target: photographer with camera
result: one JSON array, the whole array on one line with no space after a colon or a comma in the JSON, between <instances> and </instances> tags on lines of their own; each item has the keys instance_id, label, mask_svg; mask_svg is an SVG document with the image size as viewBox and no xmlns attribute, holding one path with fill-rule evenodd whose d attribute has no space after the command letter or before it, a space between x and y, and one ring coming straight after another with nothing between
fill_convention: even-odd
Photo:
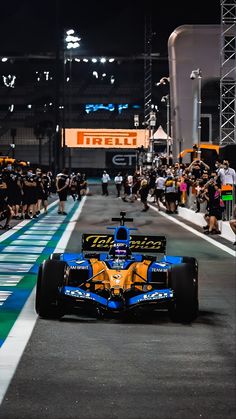
<instances>
[{"instance_id":1,"label":"photographer with camera","mask_svg":"<svg viewBox=\"0 0 236 419\"><path fill-rule=\"evenodd\" d=\"M204 171L209 171L210 169L210 167L205 163L201 160L197 159L195 160L193 160L193 161L189 166L187 169L190 171L192 176L196 179L202 178L201 177Z\"/></svg>"}]
</instances>

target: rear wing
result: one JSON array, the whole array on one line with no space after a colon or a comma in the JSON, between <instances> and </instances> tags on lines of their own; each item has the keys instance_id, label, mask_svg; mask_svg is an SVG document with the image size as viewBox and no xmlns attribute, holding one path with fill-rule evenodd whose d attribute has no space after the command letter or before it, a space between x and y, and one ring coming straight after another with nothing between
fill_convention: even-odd
<instances>
[{"instance_id":1,"label":"rear wing","mask_svg":"<svg viewBox=\"0 0 236 419\"><path fill-rule=\"evenodd\" d=\"M166 236L148 236L134 235L130 235L130 239L129 246L130 250L134 253L136 252L140 253L144 252L145 253L166 253ZM114 244L114 236L109 234L82 234L82 251L93 251L108 252Z\"/></svg>"}]
</instances>

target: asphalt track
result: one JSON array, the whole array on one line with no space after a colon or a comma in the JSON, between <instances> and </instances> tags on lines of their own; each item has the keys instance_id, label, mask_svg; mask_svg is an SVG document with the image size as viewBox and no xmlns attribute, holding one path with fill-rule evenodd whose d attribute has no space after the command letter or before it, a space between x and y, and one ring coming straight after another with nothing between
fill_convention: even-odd
<instances>
[{"instance_id":1,"label":"asphalt track","mask_svg":"<svg viewBox=\"0 0 236 419\"><path fill-rule=\"evenodd\" d=\"M82 419L144 419L195 419L200 418L213 419L236 418L236 369L235 323L236 317L235 267L235 258L209 242L176 224L151 209L146 213L141 212L142 207L140 202L129 204L117 199L114 194L106 198L94 193L87 198L78 221L67 245L67 251L72 252L80 249L80 239L83 232L105 232L112 216L118 216L121 210L126 210L129 217L134 217L133 226L138 227L139 234L163 234L167 236L167 254L193 256L199 260L199 289L200 311L198 319L190 325L171 323L166 313L162 312L157 313L152 320L135 323L128 323L117 320L97 320L84 317L67 316L60 321L49 321L38 319L32 334L0 408L0 419L36 419L40 418L59 419L75 418Z\"/></svg>"}]
</instances>

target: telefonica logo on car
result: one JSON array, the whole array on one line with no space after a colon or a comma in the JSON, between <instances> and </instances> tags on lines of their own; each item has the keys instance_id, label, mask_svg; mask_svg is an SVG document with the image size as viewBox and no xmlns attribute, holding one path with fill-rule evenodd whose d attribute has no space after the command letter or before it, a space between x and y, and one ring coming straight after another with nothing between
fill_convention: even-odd
<instances>
[{"instance_id":1,"label":"telefonica logo on car","mask_svg":"<svg viewBox=\"0 0 236 419\"><path fill-rule=\"evenodd\" d=\"M99 250L104 249L109 249L114 243L114 239L112 235L100 235L96 234L92 235L88 235L84 234L85 244L86 242L86 247L90 247L91 249L95 249ZM141 237L137 236L133 237L131 235L130 240L130 249L134 251L137 250L142 249L140 248L147 250L149 249L158 250L162 248L163 244L161 240L152 240L152 236L146 237Z\"/></svg>"}]
</instances>

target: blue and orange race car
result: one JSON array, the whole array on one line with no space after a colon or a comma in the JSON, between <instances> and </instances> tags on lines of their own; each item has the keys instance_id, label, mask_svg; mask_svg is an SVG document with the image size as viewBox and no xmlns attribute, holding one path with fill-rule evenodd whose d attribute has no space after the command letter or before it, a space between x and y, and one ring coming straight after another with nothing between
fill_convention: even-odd
<instances>
[{"instance_id":1,"label":"blue and orange race car","mask_svg":"<svg viewBox=\"0 0 236 419\"><path fill-rule=\"evenodd\" d=\"M126 218L126 212L121 212L119 218L112 218L112 221L119 221L119 225L115 227L107 227L114 230L114 234L84 234L82 241L82 253L72 254L62 254L54 253L40 265L37 281L36 296L36 311L41 318L60 318L66 314L85 312L94 315L125 315L139 313L161 309L167 309L173 321L192 322L198 315L198 265L195 258L179 256L166 256L166 238L162 236L144 236L134 235L130 232L137 229L127 227L124 222L133 222L132 218Z\"/></svg>"}]
</instances>

